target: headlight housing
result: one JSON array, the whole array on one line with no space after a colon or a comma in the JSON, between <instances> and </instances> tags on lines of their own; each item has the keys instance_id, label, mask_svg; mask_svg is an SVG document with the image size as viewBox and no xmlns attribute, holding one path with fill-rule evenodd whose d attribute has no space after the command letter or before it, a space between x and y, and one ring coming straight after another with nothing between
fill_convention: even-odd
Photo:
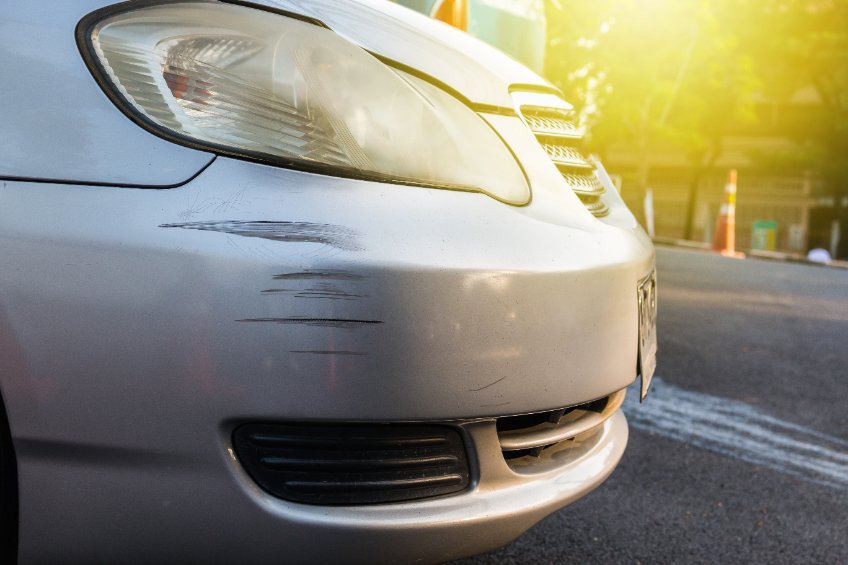
<instances>
[{"instance_id":1,"label":"headlight housing","mask_svg":"<svg viewBox=\"0 0 848 565\"><path fill-rule=\"evenodd\" d=\"M79 23L78 38L88 64L114 102L140 124L162 136L193 147L299 169L374 180L481 192L514 205L526 204L531 196L526 178L511 152L488 124L462 102L425 80L385 65L369 53L314 22L238 5L191 0L152 4L127 3L94 12Z\"/></svg>"}]
</instances>

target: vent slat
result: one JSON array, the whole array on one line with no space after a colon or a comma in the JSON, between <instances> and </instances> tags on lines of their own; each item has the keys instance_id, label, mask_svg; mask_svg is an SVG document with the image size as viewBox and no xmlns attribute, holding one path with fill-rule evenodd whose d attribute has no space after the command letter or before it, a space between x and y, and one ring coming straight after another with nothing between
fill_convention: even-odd
<instances>
[{"instance_id":1,"label":"vent slat","mask_svg":"<svg viewBox=\"0 0 848 565\"><path fill-rule=\"evenodd\" d=\"M402 437L388 438L348 437L336 437L278 436L263 434L255 434L250 437L250 442L257 446L270 447L329 448L347 449L358 446L373 449L409 448L445 445L450 442L444 437Z\"/></svg>"},{"instance_id":2,"label":"vent slat","mask_svg":"<svg viewBox=\"0 0 848 565\"><path fill-rule=\"evenodd\" d=\"M352 471L398 469L410 469L424 467L431 467L458 464L457 456L447 455L430 456L375 460L329 459L306 459L287 457L266 457L261 459L262 465L269 469L278 470L305 470L320 472L329 470L340 471Z\"/></svg>"},{"instance_id":3,"label":"vent slat","mask_svg":"<svg viewBox=\"0 0 848 565\"><path fill-rule=\"evenodd\" d=\"M361 424L339 425L246 424L236 429L233 440L236 454L247 472L259 486L274 496L299 503L327 505L357 505L407 501L458 493L470 485L470 472L463 439L458 430L447 425L417 425L411 424L371 425Z\"/></svg>"},{"instance_id":4,"label":"vent slat","mask_svg":"<svg viewBox=\"0 0 848 565\"><path fill-rule=\"evenodd\" d=\"M601 399L569 408L556 422L547 421L546 414L541 414L536 418L520 417L527 425L523 427L511 425L510 418L501 418L498 422L499 431L498 435L502 450L506 452L531 450L549 446L573 439L574 437L600 426L618 410L623 402L626 394L626 388Z\"/></svg>"},{"instance_id":5,"label":"vent slat","mask_svg":"<svg viewBox=\"0 0 848 565\"><path fill-rule=\"evenodd\" d=\"M596 168L575 148L564 145L548 143L542 143L543 148L556 165L570 169L575 169L592 171Z\"/></svg>"},{"instance_id":6,"label":"vent slat","mask_svg":"<svg viewBox=\"0 0 848 565\"><path fill-rule=\"evenodd\" d=\"M571 112L557 109L522 106L522 114L531 130L538 136L547 136L569 140L581 140L585 133L571 120Z\"/></svg>"},{"instance_id":7,"label":"vent slat","mask_svg":"<svg viewBox=\"0 0 848 565\"><path fill-rule=\"evenodd\" d=\"M521 104L519 111L522 118L573 190L581 200L588 211L597 217L603 217L609 214L609 209L602 197L606 189L594 175L595 165L583 156L578 148L583 140L584 133L575 123L573 110L531 104ZM533 95L526 93L521 93L525 97Z\"/></svg>"},{"instance_id":8,"label":"vent slat","mask_svg":"<svg viewBox=\"0 0 848 565\"><path fill-rule=\"evenodd\" d=\"M375 481L340 482L290 481L286 483L289 489L307 493L328 493L351 492L364 493L390 490L429 488L460 485L463 481L463 477L457 473L435 477L429 477L417 479L410 479Z\"/></svg>"},{"instance_id":9,"label":"vent slat","mask_svg":"<svg viewBox=\"0 0 848 565\"><path fill-rule=\"evenodd\" d=\"M599 217L606 216L609 212L608 207L601 201L589 202L581 198L581 200L588 211Z\"/></svg>"}]
</instances>

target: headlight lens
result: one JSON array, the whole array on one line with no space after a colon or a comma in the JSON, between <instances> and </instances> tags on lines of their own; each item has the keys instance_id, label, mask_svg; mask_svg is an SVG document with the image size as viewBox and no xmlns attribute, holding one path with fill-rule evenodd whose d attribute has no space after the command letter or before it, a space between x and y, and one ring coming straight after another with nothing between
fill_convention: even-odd
<instances>
[{"instance_id":1,"label":"headlight lens","mask_svg":"<svg viewBox=\"0 0 848 565\"><path fill-rule=\"evenodd\" d=\"M145 6L121 5L118 11L97 11L81 22L79 35L89 52L88 62L114 100L142 124L172 139L218 152L337 175L482 192L512 204L525 204L531 195L523 173L505 144L479 116L453 96L425 81L392 68L324 27L294 18L250 8L211 2L179 2Z\"/></svg>"}]
</instances>

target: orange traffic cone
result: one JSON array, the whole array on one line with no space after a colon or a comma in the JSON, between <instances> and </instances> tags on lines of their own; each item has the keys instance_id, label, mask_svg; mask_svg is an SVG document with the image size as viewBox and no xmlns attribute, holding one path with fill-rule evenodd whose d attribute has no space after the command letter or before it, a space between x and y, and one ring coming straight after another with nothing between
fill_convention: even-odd
<instances>
[{"instance_id":1,"label":"orange traffic cone","mask_svg":"<svg viewBox=\"0 0 848 565\"><path fill-rule=\"evenodd\" d=\"M466 32L468 28L468 4L466 0L442 0L436 2L431 11L430 15L436 19L443 21Z\"/></svg>"},{"instance_id":2,"label":"orange traffic cone","mask_svg":"<svg viewBox=\"0 0 848 565\"><path fill-rule=\"evenodd\" d=\"M739 253L735 251L735 210L737 186L736 187L737 174L737 170L730 170L727 184L726 184L724 193L725 197L721 207L719 215L717 219L715 233L713 241L712 249L726 256L735 257L744 257L744 253Z\"/></svg>"}]
</instances>

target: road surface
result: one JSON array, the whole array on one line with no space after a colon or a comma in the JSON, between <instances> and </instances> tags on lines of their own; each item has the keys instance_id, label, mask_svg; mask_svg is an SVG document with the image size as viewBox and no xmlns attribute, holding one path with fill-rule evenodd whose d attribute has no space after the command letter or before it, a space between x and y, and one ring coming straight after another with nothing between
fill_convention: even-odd
<instances>
[{"instance_id":1,"label":"road surface","mask_svg":"<svg viewBox=\"0 0 848 565\"><path fill-rule=\"evenodd\" d=\"M736 260L696 251L662 248L658 249L659 301L659 356L657 378L647 402L640 407L631 389L625 408L631 428L630 444L618 469L606 483L584 499L547 518L510 545L486 555L453 563L457 565L562 563L567 564L742 563L751 564L848 563L848 270L752 259Z\"/></svg>"}]
</instances>

